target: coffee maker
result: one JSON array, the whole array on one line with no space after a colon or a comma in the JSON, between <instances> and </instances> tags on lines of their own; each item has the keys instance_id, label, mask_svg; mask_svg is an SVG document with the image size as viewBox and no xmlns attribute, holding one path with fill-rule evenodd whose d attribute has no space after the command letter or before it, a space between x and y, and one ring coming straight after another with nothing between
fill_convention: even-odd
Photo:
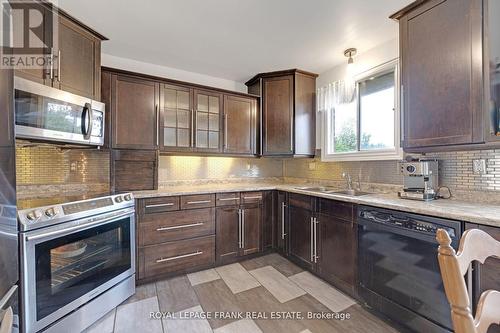
<instances>
[{"instance_id":1,"label":"coffee maker","mask_svg":"<svg viewBox=\"0 0 500 333\"><path fill-rule=\"evenodd\" d=\"M398 192L399 198L426 201L437 199L438 185L438 161L434 159L418 159L420 160L401 161L398 163L399 171L404 177L404 186L403 190Z\"/></svg>"}]
</instances>

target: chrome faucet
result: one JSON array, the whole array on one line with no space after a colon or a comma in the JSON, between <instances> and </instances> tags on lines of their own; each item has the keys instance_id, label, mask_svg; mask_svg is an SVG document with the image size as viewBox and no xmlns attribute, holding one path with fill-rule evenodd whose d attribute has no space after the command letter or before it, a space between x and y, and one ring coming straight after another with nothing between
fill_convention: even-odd
<instances>
[{"instance_id":1,"label":"chrome faucet","mask_svg":"<svg viewBox=\"0 0 500 333\"><path fill-rule=\"evenodd\" d=\"M350 174L345 172L343 172L342 175L343 178L346 179L347 183L347 188L350 192L352 189L352 179Z\"/></svg>"}]
</instances>

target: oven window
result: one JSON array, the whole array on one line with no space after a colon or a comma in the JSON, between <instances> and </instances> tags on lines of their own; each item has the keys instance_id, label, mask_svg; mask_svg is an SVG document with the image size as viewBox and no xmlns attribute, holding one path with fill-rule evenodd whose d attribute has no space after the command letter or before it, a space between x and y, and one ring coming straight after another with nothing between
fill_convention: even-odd
<instances>
[{"instance_id":1,"label":"oven window","mask_svg":"<svg viewBox=\"0 0 500 333\"><path fill-rule=\"evenodd\" d=\"M108 224L51 240L35 245L36 304L37 310L37 320L41 319L96 288L131 268L130 218L126 218Z\"/></svg>"},{"instance_id":2,"label":"oven window","mask_svg":"<svg viewBox=\"0 0 500 333\"><path fill-rule=\"evenodd\" d=\"M83 106L81 106L53 99L22 91L16 89L15 94L16 124L19 125L57 131L68 133L82 134L82 120Z\"/></svg>"}]
</instances>

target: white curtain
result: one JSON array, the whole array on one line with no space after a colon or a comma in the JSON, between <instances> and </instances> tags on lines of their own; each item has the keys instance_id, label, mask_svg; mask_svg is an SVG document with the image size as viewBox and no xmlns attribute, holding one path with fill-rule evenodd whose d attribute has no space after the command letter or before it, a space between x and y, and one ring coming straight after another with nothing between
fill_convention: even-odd
<instances>
[{"instance_id":1,"label":"white curtain","mask_svg":"<svg viewBox=\"0 0 500 333\"><path fill-rule=\"evenodd\" d=\"M345 104L351 103L354 99L355 95L355 84L354 80L341 80L333 82L327 85L317 89L317 98L318 112L329 111L333 110L336 105Z\"/></svg>"}]
</instances>

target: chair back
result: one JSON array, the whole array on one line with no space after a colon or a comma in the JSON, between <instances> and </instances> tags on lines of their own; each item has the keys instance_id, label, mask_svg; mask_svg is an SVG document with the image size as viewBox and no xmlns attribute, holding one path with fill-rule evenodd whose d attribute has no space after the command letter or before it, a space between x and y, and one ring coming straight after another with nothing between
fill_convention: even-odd
<instances>
[{"instance_id":1,"label":"chair back","mask_svg":"<svg viewBox=\"0 0 500 333\"><path fill-rule=\"evenodd\" d=\"M487 333L488 327L494 324L500 324L500 291L489 290L483 293L479 300L475 318L472 313L471 301L468 294L464 277L470 265L473 261L477 261L483 264L488 257L495 257L500 259L500 242L496 240L485 232L477 229L467 230L463 235L460 242L458 253L451 247L451 239L447 232L443 229L438 229L436 238L439 243L438 254L438 259L445 290L447 298L451 306L451 312L454 329L456 333Z\"/></svg>"}]
</instances>

